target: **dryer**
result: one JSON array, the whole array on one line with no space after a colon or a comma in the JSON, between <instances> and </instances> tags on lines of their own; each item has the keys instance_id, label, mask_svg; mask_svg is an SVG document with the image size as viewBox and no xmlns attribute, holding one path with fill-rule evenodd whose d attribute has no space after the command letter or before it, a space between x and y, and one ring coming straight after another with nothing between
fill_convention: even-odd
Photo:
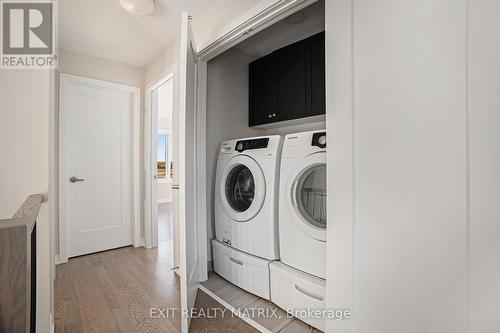
<instances>
[{"instance_id":1,"label":"dryer","mask_svg":"<svg viewBox=\"0 0 500 333\"><path fill-rule=\"evenodd\" d=\"M275 261L270 264L271 301L312 326L325 330L325 318L308 316L304 310L321 310L325 308L326 283L325 279L326 271L326 227L327 223L326 168L326 131L312 131L287 135L284 140L282 152L280 172L279 217L279 240L281 261Z\"/></svg>"},{"instance_id":2,"label":"dryer","mask_svg":"<svg viewBox=\"0 0 500 333\"><path fill-rule=\"evenodd\" d=\"M278 206L279 162L282 140L282 136L274 136L256 137L226 141L221 144L217 164L217 169L215 187L215 228L217 240L231 247L255 256L270 260L279 259L278 228L277 218Z\"/></svg>"},{"instance_id":3,"label":"dryer","mask_svg":"<svg viewBox=\"0 0 500 333\"><path fill-rule=\"evenodd\" d=\"M326 131L312 131L287 135L284 140L281 160L279 210L280 249L281 261L285 264L304 272L325 279L326 273L326 228L327 224L326 168Z\"/></svg>"}]
</instances>

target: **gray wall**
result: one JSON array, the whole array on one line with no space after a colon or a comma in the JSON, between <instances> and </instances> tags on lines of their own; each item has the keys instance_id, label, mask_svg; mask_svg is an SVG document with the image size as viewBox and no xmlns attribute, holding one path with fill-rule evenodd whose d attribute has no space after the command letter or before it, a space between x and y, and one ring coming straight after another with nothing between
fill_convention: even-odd
<instances>
[{"instance_id":1,"label":"gray wall","mask_svg":"<svg viewBox=\"0 0 500 333\"><path fill-rule=\"evenodd\" d=\"M495 0L475 0L469 2L468 10L467 51L467 106L469 181L469 219L468 229L469 267L469 310L470 332L500 332L500 318L497 310L500 303L500 164L500 36L500 2Z\"/></svg>"},{"instance_id":2,"label":"gray wall","mask_svg":"<svg viewBox=\"0 0 500 333\"><path fill-rule=\"evenodd\" d=\"M248 64L254 59L244 53L233 48L210 61L207 66L207 203L209 226L208 239L214 238L214 186L219 144L225 140L252 136L267 135L264 130L253 129L248 127ZM209 261L211 257L211 247L209 242Z\"/></svg>"}]
</instances>

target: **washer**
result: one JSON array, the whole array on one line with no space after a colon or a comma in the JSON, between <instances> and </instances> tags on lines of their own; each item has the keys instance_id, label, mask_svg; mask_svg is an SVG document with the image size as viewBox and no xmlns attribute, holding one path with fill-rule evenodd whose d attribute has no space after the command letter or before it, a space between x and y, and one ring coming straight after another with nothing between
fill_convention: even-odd
<instances>
[{"instance_id":1,"label":"washer","mask_svg":"<svg viewBox=\"0 0 500 333\"><path fill-rule=\"evenodd\" d=\"M278 224L277 220L278 204L279 165L282 137L275 135L226 141L221 144L217 165L215 188L215 223L216 239L226 245L251 255L270 260L279 259Z\"/></svg>"},{"instance_id":2,"label":"washer","mask_svg":"<svg viewBox=\"0 0 500 333\"><path fill-rule=\"evenodd\" d=\"M281 161L279 211L280 249L281 261L285 264L304 272L325 279L326 275L326 228L327 224L326 213L327 208L326 195L326 131L312 131L287 135L284 140Z\"/></svg>"}]
</instances>

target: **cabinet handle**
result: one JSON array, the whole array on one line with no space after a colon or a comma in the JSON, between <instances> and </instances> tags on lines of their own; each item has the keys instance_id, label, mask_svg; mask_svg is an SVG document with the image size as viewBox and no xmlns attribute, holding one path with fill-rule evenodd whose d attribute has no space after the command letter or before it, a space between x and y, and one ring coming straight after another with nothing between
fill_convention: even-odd
<instances>
[{"instance_id":1,"label":"cabinet handle","mask_svg":"<svg viewBox=\"0 0 500 333\"><path fill-rule=\"evenodd\" d=\"M309 297L319 301L323 301L323 297L316 295L313 293L306 290L302 288L297 285L295 285L295 289L299 292Z\"/></svg>"},{"instance_id":2,"label":"cabinet handle","mask_svg":"<svg viewBox=\"0 0 500 333\"><path fill-rule=\"evenodd\" d=\"M228 259L234 263L239 264L237 265L243 266L244 263L240 260L236 259L232 257L228 257L230 258Z\"/></svg>"}]
</instances>

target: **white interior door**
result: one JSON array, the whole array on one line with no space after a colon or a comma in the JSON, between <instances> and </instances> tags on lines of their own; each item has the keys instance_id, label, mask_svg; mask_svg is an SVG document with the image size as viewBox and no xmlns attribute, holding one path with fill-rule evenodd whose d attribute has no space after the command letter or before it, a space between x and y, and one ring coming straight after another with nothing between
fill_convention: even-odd
<instances>
[{"instance_id":1,"label":"white interior door","mask_svg":"<svg viewBox=\"0 0 500 333\"><path fill-rule=\"evenodd\" d=\"M196 213L195 144L195 117L197 58L188 13L182 13L180 69L179 84L179 107L178 130L178 168L179 180L178 201L179 205L178 218L179 224L180 258L181 300L181 307L188 310L194 306L199 281L197 233L196 222ZM182 317L181 322L182 332L188 332L189 324L189 318Z\"/></svg>"},{"instance_id":2,"label":"white interior door","mask_svg":"<svg viewBox=\"0 0 500 333\"><path fill-rule=\"evenodd\" d=\"M145 143L145 160L148 161L145 170L146 179L145 218L145 244L147 248L153 248L158 246L159 238L159 204L173 201L172 186L172 180L178 185L178 179L174 177L173 164L177 165L176 158L176 138L177 130L174 125L173 98L173 75L169 74L156 83L148 89L146 94L145 133L146 138ZM176 229L177 219L172 219L172 227L174 234L173 259L174 267L178 267L178 246ZM166 164L166 174L162 175L158 168L158 164L160 157L164 157ZM165 135L165 144L160 143L160 135ZM172 203L173 209L177 208L177 201Z\"/></svg>"},{"instance_id":3,"label":"white interior door","mask_svg":"<svg viewBox=\"0 0 500 333\"><path fill-rule=\"evenodd\" d=\"M145 245L149 248L158 246L158 196L157 153L157 148L158 144L157 140L158 136L158 89L154 89L151 94L151 158L150 160L152 164L150 169L154 171L151 187L151 219L152 223L148 223L148 227L152 227L150 244Z\"/></svg>"},{"instance_id":4,"label":"white interior door","mask_svg":"<svg viewBox=\"0 0 500 333\"><path fill-rule=\"evenodd\" d=\"M60 187L61 223L66 230L64 242L67 247L67 256L71 257L115 248L132 244L132 208L131 190L132 186L131 163L131 115L132 109L131 94L110 88L109 83L100 84L97 80L78 79L68 76L61 76L60 132Z\"/></svg>"},{"instance_id":5,"label":"white interior door","mask_svg":"<svg viewBox=\"0 0 500 333\"><path fill-rule=\"evenodd\" d=\"M179 218L179 168L179 113L172 112L172 157L171 164L167 166L172 182L172 219L173 247L172 251L173 261L173 266L178 273L180 269L180 263ZM174 82L173 95L177 93ZM173 80L177 80L177 78L173 78ZM175 109L174 104L172 109Z\"/></svg>"}]
</instances>

